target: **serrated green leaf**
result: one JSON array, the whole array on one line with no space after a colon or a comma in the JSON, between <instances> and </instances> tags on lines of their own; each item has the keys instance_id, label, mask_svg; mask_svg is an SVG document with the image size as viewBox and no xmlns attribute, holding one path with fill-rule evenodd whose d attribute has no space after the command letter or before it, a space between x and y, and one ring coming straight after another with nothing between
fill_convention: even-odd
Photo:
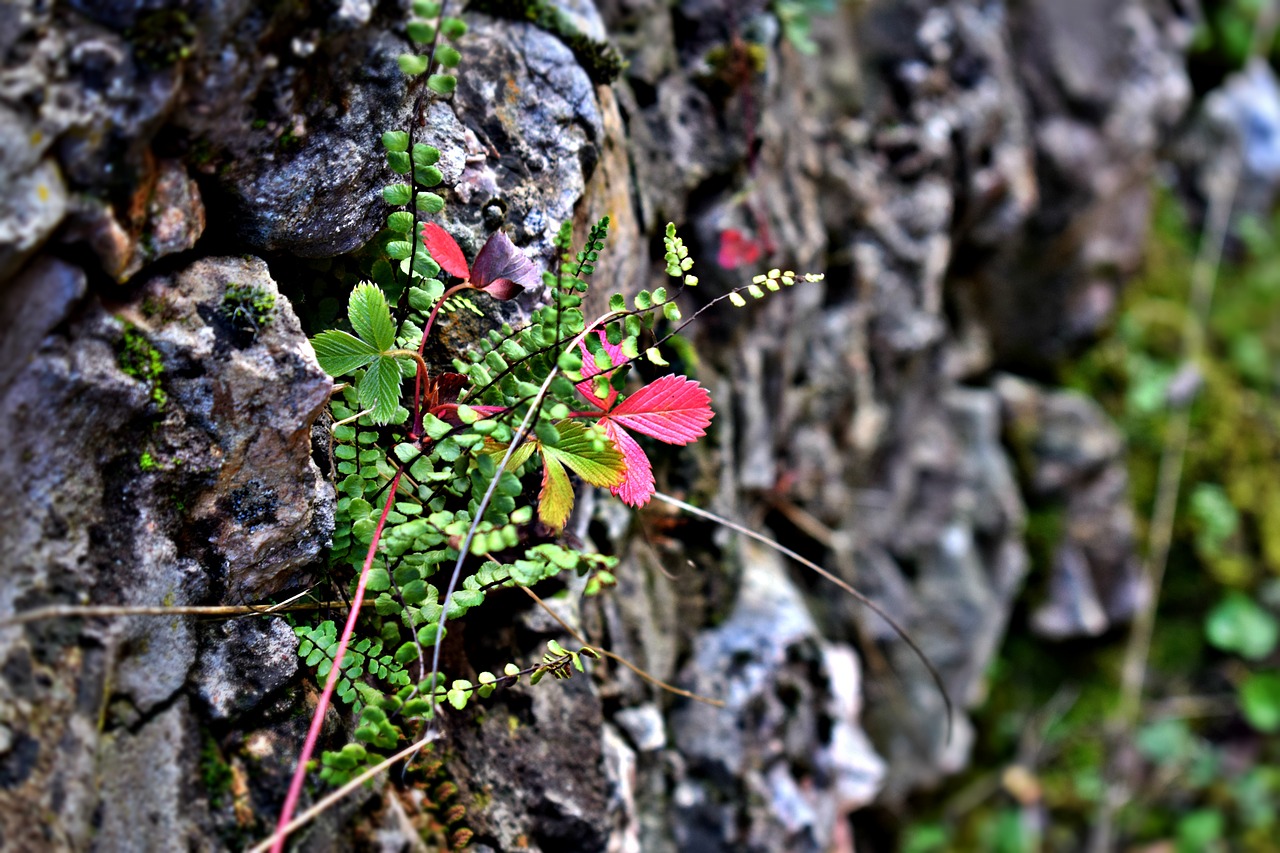
<instances>
[{"instance_id":1,"label":"serrated green leaf","mask_svg":"<svg viewBox=\"0 0 1280 853\"><path fill-rule=\"evenodd\" d=\"M443 179L442 173L438 167L434 166L423 166L416 167L414 172L415 180L419 185L427 187L433 187L442 183Z\"/></svg>"},{"instance_id":2,"label":"serrated green leaf","mask_svg":"<svg viewBox=\"0 0 1280 853\"><path fill-rule=\"evenodd\" d=\"M407 204L410 200L412 196L410 187L406 184L391 184L383 187L382 194L385 201L389 204L396 206L401 206Z\"/></svg>"},{"instance_id":3,"label":"serrated green leaf","mask_svg":"<svg viewBox=\"0 0 1280 853\"><path fill-rule=\"evenodd\" d=\"M370 344L348 333L338 330L327 330L310 339L319 363L325 372L334 377L345 375L368 365L378 357L380 351Z\"/></svg>"},{"instance_id":4,"label":"serrated green leaf","mask_svg":"<svg viewBox=\"0 0 1280 853\"><path fill-rule=\"evenodd\" d=\"M386 158L389 168L397 174L406 174L410 171L411 166L408 154L404 152L387 152Z\"/></svg>"},{"instance_id":5,"label":"serrated green leaf","mask_svg":"<svg viewBox=\"0 0 1280 853\"><path fill-rule=\"evenodd\" d=\"M426 143L416 143L413 148L412 157L414 165L419 167L434 166L439 160L441 155L439 149Z\"/></svg>"},{"instance_id":6,"label":"serrated green leaf","mask_svg":"<svg viewBox=\"0 0 1280 853\"><path fill-rule=\"evenodd\" d=\"M395 260L404 260L410 257L413 252L414 245L412 242L399 240L388 241L385 248L388 256Z\"/></svg>"},{"instance_id":7,"label":"serrated green leaf","mask_svg":"<svg viewBox=\"0 0 1280 853\"><path fill-rule=\"evenodd\" d=\"M444 206L444 199L436 193L431 192L419 191L417 195L416 209L420 212L430 214L434 214L440 212Z\"/></svg>"},{"instance_id":8,"label":"serrated green leaf","mask_svg":"<svg viewBox=\"0 0 1280 853\"><path fill-rule=\"evenodd\" d=\"M435 27L431 23L424 21L410 21L406 26L407 33L411 41L418 44L429 44L435 37Z\"/></svg>"},{"instance_id":9,"label":"serrated green leaf","mask_svg":"<svg viewBox=\"0 0 1280 853\"><path fill-rule=\"evenodd\" d=\"M358 385L358 395L362 408L371 409L371 418L374 424L383 425L389 423L395 414L398 407L402 375L396 358L383 356L378 358L366 371Z\"/></svg>"},{"instance_id":10,"label":"serrated green leaf","mask_svg":"<svg viewBox=\"0 0 1280 853\"><path fill-rule=\"evenodd\" d=\"M446 17L441 23L441 32L448 38L455 41L465 35L468 30L467 24L461 19L454 17Z\"/></svg>"},{"instance_id":11,"label":"serrated green leaf","mask_svg":"<svg viewBox=\"0 0 1280 853\"><path fill-rule=\"evenodd\" d=\"M395 329L388 304L382 290L377 286L366 282L359 285L352 292L348 307L348 317L354 330L359 338L377 348L381 352L393 348L395 341Z\"/></svg>"},{"instance_id":12,"label":"serrated green leaf","mask_svg":"<svg viewBox=\"0 0 1280 853\"><path fill-rule=\"evenodd\" d=\"M397 211L388 215L387 220L387 225L388 229L398 234L407 234L411 233L414 223L413 215L409 212L405 211Z\"/></svg>"},{"instance_id":13,"label":"serrated green leaf","mask_svg":"<svg viewBox=\"0 0 1280 853\"><path fill-rule=\"evenodd\" d=\"M455 48L449 45L440 45L437 50L436 55L437 60L445 67L450 68L454 68L458 66L461 60L461 53Z\"/></svg>"}]
</instances>

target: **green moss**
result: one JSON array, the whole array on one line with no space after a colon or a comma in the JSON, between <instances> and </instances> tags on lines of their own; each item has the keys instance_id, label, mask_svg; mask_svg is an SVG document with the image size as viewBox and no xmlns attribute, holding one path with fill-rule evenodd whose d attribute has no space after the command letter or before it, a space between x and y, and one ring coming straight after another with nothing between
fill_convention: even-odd
<instances>
[{"instance_id":1,"label":"green moss","mask_svg":"<svg viewBox=\"0 0 1280 853\"><path fill-rule=\"evenodd\" d=\"M159 464L149 452L143 452L139 457L138 462L139 468L143 471L150 471L158 468Z\"/></svg>"},{"instance_id":2,"label":"green moss","mask_svg":"<svg viewBox=\"0 0 1280 853\"><path fill-rule=\"evenodd\" d=\"M162 387L163 365L161 354L152 345L144 333L131 324L126 323L124 332L116 347L117 362L122 372L148 385L151 398L158 408L163 409L167 402L167 395Z\"/></svg>"},{"instance_id":3,"label":"green moss","mask_svg":"<svg viewBox=\"0 0 1280 853\"><path fill-rule=\"evenodd\" d=\"M224 798L230 791L233 779L233 773L231 767L223 758L217 742L209 733L204 732L199 758L201 778L209 794L210 804L214 809L220 808Z\"/></svg>"},{"instance_id":4,"label":"green moss","mask_svg":"<svg viewBox=\"0 0 1280 853\"><path fill-rule=\"evenodd\" d=\"M275 318L277 310L276 293L260 286L229 283L218 312L237 327L257 332L272 322Z\"/></svg>"}]
</instances>

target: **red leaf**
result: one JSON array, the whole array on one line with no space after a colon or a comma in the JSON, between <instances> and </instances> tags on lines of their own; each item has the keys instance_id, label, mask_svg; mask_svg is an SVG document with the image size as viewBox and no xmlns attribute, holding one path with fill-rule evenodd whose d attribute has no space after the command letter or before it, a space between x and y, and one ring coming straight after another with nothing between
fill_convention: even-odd
<instances>
[{"instance_id":1,"label":"red leaf","mask_svg":"<svg viewBox=\"0 0 1280 853\"><path fill-rule=\"evenodd\" d=\"M630 506L637 507L647 504L655 490L655 482L650 462L643 450L631 435L607 418L602 424L606 433L624 457L626 468L622 482L610 489L611 493L618 497Z\"/></svg>"},{"instance_id":2,"label":"red leaf","mask_svg":"<svg viewBox=\"0 0 1280 853\"><path fill-rule=\"evenodd\" d=\"M470 276L465 258L458 244L442 227L434 223L425 223L422 232L424 243L433 260L445 271L457 278L467 280Z\"/></svg>"},{"instance_id":3,"label":"red leaf","mask_svg":"<svg viewBox=\"0 0 1280 853\"><path fill-rule=\"evenodd\" d=\"M581 370L584 380L576 385L580 393L593 405L603 410L607 411L616 399L618 394L617 390L610 387L608 394L603 400L595 394L595 383L591 380L602 372L595 362L594 357L587 348L585 342L579 344L583 361L583 365ZM602 331L596 332L604 348L616 365L625 361L627 357L623 353L620 345L613 345L608 342L606 333Z\"/></svg>"},{"instance_id":4,"label":"red leaf","mask_svg":"<svg viewBox=\"0 0 1280 853\"><path fill-rule=\"evenodd\" d=\"M606 414L604 418L669 444L683 445L702 437L713 416L709 395L698 383L682 376L666 375L640 389Z\"/></svg>"},{"instance_id":5,"label":"red leaf","mask_svg":"<svg viewBox=\"0 0 1280 853\"><path fill-rule=\"evenodd\" d=\"M535 264L524 255L502 231L496 231L486 242L478 254L472 267L471 278L474 285L498 299L506 299L516 295L524 289L536 286L540 281L541 276Z\"/></svg>"}]
</instances>

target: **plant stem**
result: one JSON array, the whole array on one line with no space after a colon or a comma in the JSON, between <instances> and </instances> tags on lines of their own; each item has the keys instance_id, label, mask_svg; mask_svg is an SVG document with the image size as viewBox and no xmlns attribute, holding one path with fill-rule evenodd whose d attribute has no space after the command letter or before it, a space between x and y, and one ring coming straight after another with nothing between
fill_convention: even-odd
<instances>
[{"instance_id":1,"label":"plant stem","mask_svg":"<svg viewBox=\"0 0 1280 853\"><path fill-rule=\"evenodd\" d=\"M270 853L281 853L288 834L287 828L301 794L307 771L307 765L314 751L333 692L341 676L341 665L360 614L369 575L386 521L394 502L399 481L404 472L402 465L393 477L388 495L371 541L352 602L351 608L333 658L333 663L313 716L278 822Z\"/></svg>"},{"instance_id":2,"label":"plant stem","mask_svg":"<svg viewBox=\"0 0 1280 853\"><path fill-rule=\"evenodd\" d=\"M422 356L425 351L425 346L437 315L447 300L462 290L475 288L468 280L447 290L433 307L425 325L419 347L416 356L419 368L415 381L413 420L413 431L412 436L415 440L422 435L422 420L421 399L423 392L423 387L428 372Z\"/></svg>"}]
</instances>

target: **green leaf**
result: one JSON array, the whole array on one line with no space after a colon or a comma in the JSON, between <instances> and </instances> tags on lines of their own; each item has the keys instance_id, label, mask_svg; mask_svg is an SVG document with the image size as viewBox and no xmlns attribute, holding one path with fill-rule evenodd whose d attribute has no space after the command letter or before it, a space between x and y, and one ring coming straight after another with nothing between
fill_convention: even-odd
<instances>
[{"instance_id":1,"label":"green leaf","mask_svg":"<svg viewBox=\"0 0 1280 853\"><path fill-rule=\"evenodd\" d=\"M410 187L406 184L391 184L384 187L382 191L384 200L389 204L396 206L402 206L408 203L412 197Z\"/></svg>"},{"instance_id":2,"label":"green leaf","mask_svg":"<svg viewBox=\"0 0 1280 853\"><path fill-rule=\"evenodd\" d=\"M390 152L404 152L408 150L409 140L408 132L398 131L388 131L382 134L382 142L386 150Z\"/></svg>"},{"instance_id":3,"label":"green leaf","mask_svg":"<svg viewBox=\"0 0 1280 853\"><path fill-rule=\"evenodd\" d=\"M362 340L340 330L326 330L310 340L321 368L332 377L345 375L368 365L378 357L379 353L378 349Z\"/></svg>"},{"instance_id":4,"label":"green leaf","mask_svg":"<svg viewBox=\"0 0 1280 853\"><path fill-rule=\"evenodd\" d=\"M401 54L398 58L398 63L401 70L407 75L417 77L426 71L428 66L428 61L427 57L414 54Z\"/></svg>"},{"instance_id":5,"label":"green leaf","mask_svg":"<svg viewBox=\"0 0 1280 853\"><path fill-rule=\"evenodd\" d=\"M403 260L409 258L413 251L414 245L411 241L393 240L386 243L386 251L389 257L395 260Z\"/></svg>"},{"instance_id":6,"label":"green leaf","mask_svg":"<svg viewBox=\"0 0 1280 853\"><path fill-rule=\"evenodd\" d=\"M420 186L433 187L439 185L443 180L443 175L439 168L435 166L423 166L415 169L415 180Z\"/></svg>"},{"instance_id":7,"label":"green leaf","mask_svg":"<svg viewBox=\"0 0 1280 853\"><path fill-rule=\"evenodd\" d=\"M424 18L435 18L440 14L441 10L440 3L429 0L413 0L412 8L415 15Z\"/></svg>"},{"instance_id":8,"label":"green leaf","mask_svg":"<svg viewBox=\"0 0 1280 853\"><path fill-rule=\"evenodd\" d=\"M444 35L451 40L456 40L465 35L468 30L467 24L462 20L455 17L446 17L441 23L441 30Z\"/></svg>"},{"instance_id":9,"label":"green leaf","mask_svg":"<svg viewBox=\"0 0 1280 853\"><path fill-rule=\"evenodd\" d=\"M374 423L381 425L389 423L394 416L398 407L402 375L396 358L383 356L378 358L367 370L358 385L358 398L362 408L372 409L371 418Z\"/></svg>"},{"instance_id":10,"label":"green leaf","mask_svg":"<svg viewBox=\"0 0 1280 853\"><path fill-rule=\"evenodd\" d=\"M366 282L358 285L352 292L348 307L348 316L354 330L361 339L382 351L393 349L395 342L395 328L385 296L381 289L375 285Z\"/></svg>"},{"instance_id":11,"label":"green leaf","mask_svg":"<svg viewBox=\"0 0 1280 853\"><path fill-rule=\"evenodd\" d=\"M624 311L626 308L626 301L624 296L619 293L615 293L610 297L609 304L609 311Z\"/></svg>"},{"instance_id":12,"label":"green leaf","mask_svg":"<svg viewBox=\"0 0 1280 853\"><path fill-rule=\"evenodd\" d=\"M443 67L454 68L461 62L461 53L455 48L449 45L441 45L437 48L436 57Z\"/></svg>"},{"instance_id":13,"label":"green leaf","mask_svg":"<svg viewBox=\"0 0 1280 853\"><path fill-rule=\"evenodd\" d=\"M435 37L435 28L431 23L424 21L411 21L406 26L407 33L411 41L418 44L429 44Z\"/></svg>"},{"instance_id":14,"label":"green leaf","mask_svg":"<svg viewBox=\"0 0 1280 853\"><path fill-rule=\"evenodd\" d=\"M441 155L439 149L425 143L416 143L413 148L412 157L414 165L419 167L434 166L439 160Z\"/></svg>"},{"instance_id":15,"label":"green leaf","mask_svg":"<svg viewBox=\"0 0 1280 853\"><path fill-rule=\"evenodd\" d=\"M419 212L434 214L440 212L444 206L444 199L436 193L419 191L416 197L417 201L416 208Z\"/></svg>"},{"instance_id":16,"label":"green leaf","mask_svg":"<svg viewBox=\"0 0 1280 853\"><path fill-rule=\"evenodd\" d=\"M1243 593L1232 592L1210 611L1205 624L1206 635L1210 643L1221 650L1236 653L1249 660L1259 660L1271 654L1280 640L1280 625L1275 617Z\"/></svg>"},{"instance_id":17,"label":"green leaf","mask_svg":"<svg viewBox=\"0 0 1280 853\"><path fill-rule=\"evenodd\" d=\"M397 211L388 215L387 222L388 229L399 234L408 234L412 231L414 222L413 215L406 211Z\"/></svg>"},{"instance_id":18,"label":"green leaf","mask_svg":"<svg viewBox=\"0 0 1280 853\"><path fill-rule=\"evenodd\" d=\"M1241 709L1246 720L1256 729L1265 733L1274 733L1280 730L1280 674L1273 672L1264 672L1250 675L1240 687L1239 696Z\"/></svg>"},{"instance_id":19,"label":"green leaf","mask_svg":"<svg viewBox=\"0 0 1280 853\"><path fill-rule=\"evenodd\" d=\"M453 93L455 91L457 83L456 77L448 74L432 74L428 79L428 87L433 91L439 94L446 95ZM425 60L424 62L424 71L425 69Z\"/></svg>"},{"instance_id":20,"label":"green leaf","mask_svg":"<svg viewBox=\"0 0 1280 853\"><path fill-rule=\"evenodd\" d=\"M538 518L555 530L561 530L567 521L574 502L573 490L565 468L570 469L588 483L600 487L614 487L622 481L625 471L625 462L622 455L611 442L574 421L556 424L560 439L556 447L538 441L544 464L543 483L539 498Z\"/></svg>"}]
</instances>

